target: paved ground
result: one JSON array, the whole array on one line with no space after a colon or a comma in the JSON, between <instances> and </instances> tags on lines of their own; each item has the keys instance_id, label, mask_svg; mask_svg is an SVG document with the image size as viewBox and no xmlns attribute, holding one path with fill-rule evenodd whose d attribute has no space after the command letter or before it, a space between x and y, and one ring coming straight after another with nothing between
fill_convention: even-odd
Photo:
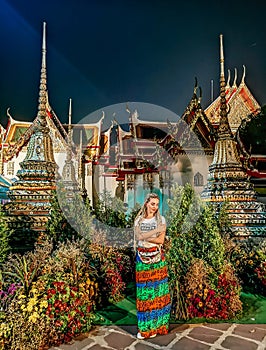
<instances>
[{"instance_id":1,"label":"paved ground","mask_svg":"<svg viewBox=\"0 0 266 350\"><path fill-rule=\"evenodd\" d=\"M123 350L155 350L153 349L193 350L266 350L266 324L230 324L224 323L222 324L215 324L171 325L169 334L151 339L141 340L136 340L136 326L98 326L89 333L78 338L70 344L65 344L59 347L54 347L49 350L98 350L102 349Z\"/></svg>"}]
</instances>

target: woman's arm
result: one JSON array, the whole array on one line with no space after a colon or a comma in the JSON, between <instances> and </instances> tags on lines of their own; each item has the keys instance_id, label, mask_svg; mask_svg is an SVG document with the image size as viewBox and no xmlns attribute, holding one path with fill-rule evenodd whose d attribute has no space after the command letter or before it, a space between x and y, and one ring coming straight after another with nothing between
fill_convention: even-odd
<instances>
[{"instance_id":1,"label":"woman's arm","mask_svg":"<svg viewBox=\"0 0 266 350\"><path fill-rule=\"evenodd\" d=\"M162 225L164 224L160 225L155 229L148 231L141 231L138 225L137 227L136 225L135 230L136 239L139 240L148 240L150 238L151 240L151 236L155 234L157 235L161 232L166 230L166 225Z\"/></svg>"},{"instance_id":2,"label":"woman's arm","mask_svg":"<svg viewBox=\"0 0 266 350\"><path fill-rule=\"evenodd\" d=\"M162 225L161 224L158 228L162 229L158 232L156 237L151 237L147 239L146 240L151 243L162 244L164 243L166 232L166 224Z\"/></svg>"}]
</instances>

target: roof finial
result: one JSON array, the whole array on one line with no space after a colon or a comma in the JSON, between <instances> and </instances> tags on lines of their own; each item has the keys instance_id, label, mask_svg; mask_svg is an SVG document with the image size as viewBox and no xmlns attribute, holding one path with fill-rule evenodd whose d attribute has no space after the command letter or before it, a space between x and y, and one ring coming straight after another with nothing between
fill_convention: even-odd
<instances>
[{"instance_id":1,"label":"roof finial","mask_svg":"<svg viewBox=\"0 0 266 350\"><path fill-rule=\"evenodd\" d=\"M194 91L194 94L195 96L198 88L198 84L197 77L195 77L195 82L194 89L193 93Z\"/></svg>"},{"instance_id":2,"label":"roof finial","mask_svg":"<svg viewBox=\"0 0 266 350\"><path fill-rule=\"evenodd\" d=\"M130 115L131 113L131 112L129 108L128 103L126 103L126 110Z\"/></svg>"},{"instance_id":3,"label":"roof finial","mask_svg":"<svg viewBox=\"0 0 266 350\"><path fill-rule=\"evenodd\" d=\"M68 133L69 135L71 130L71 126L72 110L72 100L70 97L69 102L69 111L68 118L69 116L68 123Z\"/></svg>"},{"instance_id":4,"label":"roof finial","mask_svg":"<svg viewBox=\"0 0 266 350\"><path fill-rule=\"evenodd\" d=\"M6 112L8 117L9 117L11 124L14 120L10 113L10 107L8 107Z\"/></svg>"},{"instance_id":5,"label":"roof finial","mask_svg":"<svg viewBox=\"0 0 266 350\"><path fill-rule=\"evenodd\" d=\"M232 87L235 88L237 88L236 82L237 78L237 68L235 68L234 71L235 71L235 75L233 85Z\"/></svg>"},{"instance_id":6,"label":"roof finial","mask_svg":"<svg viewBox=\"0 0 266 350\"><path fill-rule=\"evenodd\" d=\"M228 79L226 85L226 89L229 89L230 87L230 79L231 79L230 75L230 71L228 68Z\"/></svg>"},{"instance_id":7,"label":"roof finial","mask_svg":"<svg viewBox=\"0 0 266 350\"><path fill-rule=\"evenodd\" d=\"M199 93L198 102L201 103L202 97L202 89L203 88L199 87Z\"/></svg>"},{"instance_id":8,"label":"roof finial","mask_svg":"<svg viewBox=\"0 0 266 350\"><path fill-rule=\"evenodd\" d=\"M40 79L39 98L38 113L37 117L39 121L39 125L42 127L46 126L46 114L47 94L47 88L46 83L47 85L46 68L46 22L43 22L43 33L42 50L42 54L41 75Z\"/></svg>"},{"instance_id":9,"label":"roof finial","mask_svg":"<svg viewBox=\"0 0 266 350\"><path fill-rule=\"evenodd\" d=\"M214 81L215 80L211 79L211 102L213 102L214 96Z\"/></svg>"},{"instance_id":10,"label":"roof finial","mask_svg":"<svg viewBox=\"0 0 266 350\"><path fill-rule=\"evenodd\" d=\"M241 85L244 85L245 83L244 79L245 79L246 72L246 68L244 64L243 67L243 74L241 82Z\"/></svg>"}]
</instances>

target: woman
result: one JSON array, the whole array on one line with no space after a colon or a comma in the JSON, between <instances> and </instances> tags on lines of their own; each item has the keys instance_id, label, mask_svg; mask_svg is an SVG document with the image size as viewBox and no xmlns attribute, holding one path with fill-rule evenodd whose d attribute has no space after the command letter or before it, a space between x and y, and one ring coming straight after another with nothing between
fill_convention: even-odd
<instances>
[{"instance_id":1,"label":"woman","mask_svg":"<svg viewBox=\"0 0 266 350\"><path fill-rule=\"evenodd\" d=\"M165 218L159 214L159 199L158 194L150 193L147 197L142 208L136 217L134 225L135 239L137 244L136 255L136 299L138 327L137 339L153 338L158 334L168 334L168 329L170 316L171 302L168 283L168 274L164 254L162 250L162 246L164 242L166 231L166 225Z\"/></svg>"}]
</instances>

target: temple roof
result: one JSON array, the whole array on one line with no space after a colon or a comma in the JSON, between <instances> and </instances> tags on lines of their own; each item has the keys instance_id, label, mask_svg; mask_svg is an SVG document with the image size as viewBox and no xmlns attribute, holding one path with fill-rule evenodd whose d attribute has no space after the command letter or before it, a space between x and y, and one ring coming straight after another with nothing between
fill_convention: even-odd
<instances>
[{"instance_id":1,"label":"temple roof","mask_svg":"<svg viewBox=\"0 0 266 350\"><path fill-rule=\"evenodd\" d=\"M99 122L91 124L72 124L73 137L73 141L77 146L80 142L80 138L81 134L82 131L82 143L83 147L90 146L99 146L100 142L101 125L101 121L99 121ZM63 126L66 127L66 125Z\"/></svg>"},{"instance_id":2,"label":"temple roof","mask_svg":"<svg viewBox=\"0 0 266 350\"><path fill-rule=\"evenodd\" d=\"M0 175L0 186L4 187L8 187L10 186L12 182L11 183L10 179L8 179L2 175Z\"/></svg>"},{"instance_id":3,"label":"temple roof","mask_svg":"<svg viewBox=\"0 0 266 350\"><path fill-rule=\"evenodd\" d=\"M34 132L35 125L37 121L37 117L33 122L29 122L16 120L8 113L9 119L4 137L4 143L9 146L5 153L5 159L10 160L19 153L22 148L27 145L31 136ZM67 132L68 124L62 124L54 111L47 101L46 114L46 120L54 146L56 152L62 151L66 148ZM72 124L73 136L73 141L77 146L80 142L80 133L82 129L82 143L84 147L89 146L99 146L100 140L101 127L103 115L98 122L87 124Z\"/></svg>"},{"instance_id":4,"label":"temple roof","mask_svg":"<svg viewBox=\"0 0 266 350\"><path fill-rule=\"evenodd\" d=\"M241 82L239 86L237 86L236 81L236 72L235 74L234 84L230 87L230 73L226 87L225 91L226 97L226 103L230 108L228 115L228 119L233 135L236 132L241 122L247 115L252 113L256 113L260 110L260 106L245 83L245 65L244 68L243 76ZM220 115L220 95L205 109L205 113L212 124L212 125L217 127L219 125Z\"/></svg>"},{"instance_id":5,"label":"temple roof","mask_svg":"<svg viewBox=\"0 0 266 350\"><path fill-rule=\"evenodd\" d=\"M3 201L8 200L8 196L7 193L12 183L11 181L2 175L0 175L0 204Z\"/></svg>"},{"instance_id":6,"label":"temple roof","mask_svg":"<svg viewBox=\"0 0 266 350\"><path fill-rule=\"evenodd\" d=\"M7 143L13 144L17 142L19 139L27 130L32 124L32 122L19 121L17 120L12 119L12 121L8 126L8 128L6 132L4 142Z\"/></svg>"},{"instance_id":7,"label":"temple roof","mask_svg":"<svg viewBox=\"0 0 266 350\"><path fill-rule=\"evenodd\" d=\"M193 94L191 99L186 109L181 117L181 120L188 124L191 132L194 132L201 144L206 150L211 150L214 146L214 130L201 105L201 90L197 84L197 79L195 79L195 84ZM197 93L198 89L200 92L198 97Z\"/></svg>"},{"instance_id":8,"label":"temple roof","mask_svg":"<svg viewBox=\"0 0 266 350\"><path fill-rule=\"evenodd\" d=\"M28 142L35 131L37 121L37 117L33 122L18 121L12 118L11 122L9 122L6 134L4 139L4 143L9 146L5 150L4 156L5 160L9 161L20 152L23 147L27 146ZM58 126L56 126L53 120L47 112L46 121L49 128L49 132L51 137L59 147L59 143L64 148L66 142L61 132L59 131Z\"/></svg>"}]
</instances>

